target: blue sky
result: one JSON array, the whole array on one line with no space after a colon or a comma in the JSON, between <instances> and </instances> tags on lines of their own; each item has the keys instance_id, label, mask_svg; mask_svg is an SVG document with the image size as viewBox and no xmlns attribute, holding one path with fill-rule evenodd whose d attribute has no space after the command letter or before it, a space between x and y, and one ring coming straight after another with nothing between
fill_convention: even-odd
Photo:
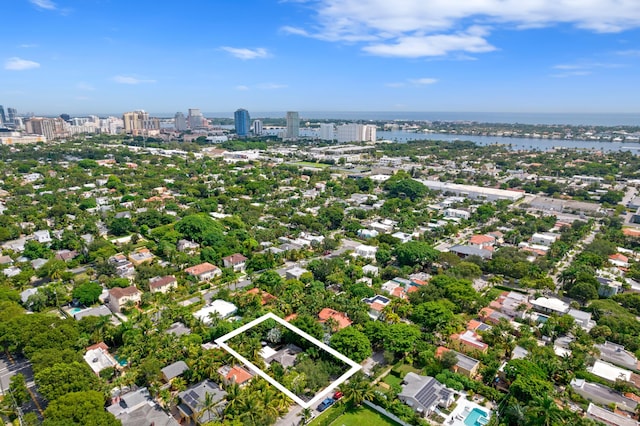
<instances>
[{"instance_id":1,"label":"blue sky","mask_svg":"<svg viewBox=\"0 0 640 426\"><path fill-rule=\"evenodd\" d=\"M640 112L639 80L640 50L640 0L192 0L167 2L156 0L14 0L3 3L3 33L0 57L0 104L42 114L77 113L116 113L136 109L170 113L195 108L212 112L230 112L240 107L253 111L474 111L529 112Z\"/></svg>"}]
</instances>

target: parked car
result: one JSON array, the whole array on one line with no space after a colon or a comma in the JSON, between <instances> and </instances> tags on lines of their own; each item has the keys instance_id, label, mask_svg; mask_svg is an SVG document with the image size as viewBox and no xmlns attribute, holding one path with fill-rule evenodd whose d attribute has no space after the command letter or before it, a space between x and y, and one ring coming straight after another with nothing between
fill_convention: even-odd
<instances>
[{"instance_id":1,"label":"parked car","mask_svg":"<svg viewBox=\"0 0 640 426\"><path fill-rule=\"evenodd\" d=\"M343 397L343 392L339 391L336 391L333 396L334 401L335 400L338 400Z\"/></svg>"},{"instance_id":2,"label":"parked car","mask_svg":"<svg viewBox=\"0 0 640 426\"><path fill-rule=\"evenodd\" d=\"M320 412L322 412L332 405L335 401L335 399L329 397L324 400L317 406L317 410Z\"/></svg>"}]
</instances>

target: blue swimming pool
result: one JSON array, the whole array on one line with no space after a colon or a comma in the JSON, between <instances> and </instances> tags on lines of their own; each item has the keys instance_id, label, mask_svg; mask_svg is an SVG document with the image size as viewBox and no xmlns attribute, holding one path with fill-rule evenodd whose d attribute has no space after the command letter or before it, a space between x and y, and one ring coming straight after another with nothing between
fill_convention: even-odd
<instances>
[{"instance_id":1,"label":"blue swimming pool","mask_svg":"<svg viewBox=\"0 0 640 426\"><path fill-rule=\"evenodd\" d=\"M474 408L467 416L464 421L465 426L482 426L487 424L488 420L488 413L478 408Z\"/></svg>"},{"instance_id":2,"label":"blue swimming pool","mask_svg":"<svg viewBox=\"0 0 640 426\"><path fill-rule=\"evenodd\" d=\"M69 310L69 314L72 316L73 316L78 313L82 311L83 310L82 308L74 307Z\"/></svg>"}]
</instances>

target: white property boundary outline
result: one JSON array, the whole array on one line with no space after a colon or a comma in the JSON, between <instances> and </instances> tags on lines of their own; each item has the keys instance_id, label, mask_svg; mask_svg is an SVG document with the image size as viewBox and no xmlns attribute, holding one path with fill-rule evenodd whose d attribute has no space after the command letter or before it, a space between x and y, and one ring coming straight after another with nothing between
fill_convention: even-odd
<instances>
[{"instance_id":1,"label":"white property boundary outline","mask_svg":"<svg viewBox=\"0 0 640 426\"><path fill-rule=\"evenodd\" d=\"M303 408L309 408L316 403L323 399L327 394L350 378L353 375L363 367L359 364L303 331L281 318L272 313L268 313L260 317L229 333L213 341L244 364ZM331 354L351 367L349 370L321 391L307 403L240 354L227 345L225 342L234 337L267 320L272 318L273 320Z\"/></svg>"}]
</instances>

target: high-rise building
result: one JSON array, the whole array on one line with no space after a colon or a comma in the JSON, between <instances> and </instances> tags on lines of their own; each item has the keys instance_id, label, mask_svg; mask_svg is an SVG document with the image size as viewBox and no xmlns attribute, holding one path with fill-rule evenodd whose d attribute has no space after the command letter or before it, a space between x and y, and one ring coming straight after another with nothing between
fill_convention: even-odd
<instances>
[{"instance_id":1,"label":"high-rise building","mask_svg":"<svg viewBox=\"0 0 640 426\"><path fill-rule=\"evenodd\" d=\"M1 104L0 106L0 125L6 125L7 123L7 119L5 113L4 107Z\"/></svg>"},{"instance_id":2,"label":"high-rise building","mask_svg":"<svg viewBox=\"0 0 640 426\"><path fill-rule=\"evenodd\" d=\"M319 134L319 138L320 140L329 141L333 141L335 138L335 127L333 123L321 123L320 125Z\"/></svg>"},{"instance_id":3,"label":"high-rise building","mask_svg":"<svg viewBox=\"0 0 640 426\"><path fill-rule=\"evenodd\" d=\"M336 131L336 138L338 143L357 142L362 140L363 125L355 123L342 124L344 125L337 126Z\"/></svg>"},{"instance_id":4,"label":"high-rise building","mask_svg":"<svg viewBox=\"0 0 640 426\"><path fill-rule=\"evenodd\" d=\"M125 132L131 134L135 134L148 133L148 131L159 130L160 126L159 119L149 117L148 113L142 110L123 113L123 119Z\"/></svg>"},{"instance_id":5,"label":"high-rise building","mask_svg":"<svg viewBox=\"0 0 640 426\"><path fill-rule=\"evenodd\" d=\"M17 110L14 108L7 108L7 112L9 124L15 126L15 120L17 116Z\"/></svg>"},{"instance_id":6,"label":"high-rise building","mask_svg":"<svg viewBox=\"0 0 640 426\"><path fill-rule=\"evenodd\" d=\"M200 128L206 127L205 119L199 108L197 109L193 108L189 110L187 119L190 129L193 130Z\"/></svg>"},{"instance_id":7,"label":"high-rise building","mask_svg":"<svg viewBox=\"0 0 640 426\"><path fill-rule=\"evenodd\" d=\"M288 111L286 114L286 122L287 126L286 135L286 139L293 140L297 140L299 136L299 116L298 112Z\"/></svg>"},{"instance_id":8,"label":"high-rise building","mask_svg":"<svg viewBox=\"0 0 640 426\"><path fill-rule=\"evenodd\" d=\"M339 143L369 141L376 141L377 137L377 129L375 125L366 125L355 123L348 123L336 127L336 138Z\"/></svg>"},{"instance_id":9,"label":"high-rise building","mask_svg":"<svg viewBox=\"0 0 640 426\"><path fill-rule=\"evenodd\" d=\"M235 129L236 133L239 137L245 137L249 135L250 117L249 112L245 109L239 109L235 111L234 116Z\"/></svg>"},{"instance_id":10,"label":"high-rise building","mask_svg":"<svg viewBox=\"0 0 640 426\"><path fill-rule=\"evenodd\" d=\"M186 131L187 129L187 123L184 115L182 112L178 112L175 114L174 121L174 127L176 131Z\"/></svg>"},{"instance_id":11,"label":"high-rise building","mask_svg":"<svg viewBox=\"0 0 640 426\"><path fill-rule=\"evenodd\" d=\"M254 134L254 135L258 136L262 135L263 131L263 124L261 120L254 120L252 126L252 130Z\"/></svg>"},{"instance_id":12,"label":"high-rise building","mask_svg":"<svg viewBox=\"0 0 640 426\"><path fill-rule=\"evenodd\" d=\"M375 142L377 139L377 127L374 125L364 125L363 128L363 135L362 140L365 141L370 141Z\"/></svg>"},{"instance_id":13,"label":"high-rise building","mask_svg":"<svg viewBox=\"0 0 640 426\"><path fill-rule=\"evenodd\" d=\"M27 133L45 136L47 140L52 140L59 137L65 137L70 134L68 130L69 124L60 118L54 118L32 117L26 123L26 129Z\"/></svg>"}]
</instances>

